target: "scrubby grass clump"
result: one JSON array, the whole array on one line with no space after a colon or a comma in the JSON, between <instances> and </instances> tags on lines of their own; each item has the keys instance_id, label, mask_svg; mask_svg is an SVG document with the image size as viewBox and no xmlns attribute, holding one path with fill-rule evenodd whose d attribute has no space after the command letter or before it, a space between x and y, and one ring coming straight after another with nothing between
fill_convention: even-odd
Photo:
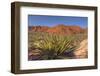
<instances>
[{"instance_id":1,"label":"scrubby grass clump","mask_svg":"<svg viewBox=\"0 0 100 76\"><path fill-rule=\"evenodd\" d=\"M34 60L44 60L57 59L64 59L75 58L72 56L68 56L68 55L71 51L71 54L78 48L81 41L85 39L87 39L87 34L85 33L80 34L68 35L64 35L52 34L44 32L37 32L29 31L28 44L28 51L32 54L28 54L31 55L33 59L33 61L35 57L38 58ZM30 60L32 60L31 58Z\"/></svg>"},{"instance_id":2,"label":"scrubby grass clump","mask_svg":"<svg viewBox=\"0 0 100 76\"><path fill-rule=\"evenodd\" d=\"M69 36L56 35L52 34L49 34L45 36L44 40L42 40L42 42L40 44L39 48L43 50L46 54L47 56L48 54L48 59L52 59L61 58L61 56L64 52L68 52L73 50L74 48L75 47L71 46L72 40L73 42L73 37Z\"/></svg>"},{"instance_id":3,"label":"scrubby grass clump","mask_svg":"<svg viewBox=\"0 0 100 76\"><path fill-rule=\"evenodd\" d=\"M76 47L72 45L74 40L75 40L74 36L61 35L53 34L45 33L41 33L41 36L40 33L34 33L34 36L30 34L31 38L30 36L31 39L29 39L30 43L29 41L29 47L32 47L40 49L42 52L41 59L63 59L68 57L66 55L66 57L62 55L65 53L72 51L74 51Z\"/></svg>"}]
</instances>

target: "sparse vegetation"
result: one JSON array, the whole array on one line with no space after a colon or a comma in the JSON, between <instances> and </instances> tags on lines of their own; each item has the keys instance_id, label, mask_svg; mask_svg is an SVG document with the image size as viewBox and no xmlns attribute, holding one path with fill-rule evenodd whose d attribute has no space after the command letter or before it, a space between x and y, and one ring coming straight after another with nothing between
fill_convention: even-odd
<instances>
[{"instance_id":1,"label":"sparse vegetation","mask_svg":"<svg viewBox=\"0 0 100 76\"><path fill-rule=\"evenodd\" d=\"M69 53L75 51L75 49L80 45L78 45L81 41L87 37L87 35L85 34L68 35L62 35L52 34L44 32L34 32L30 31L29 34L29 45L28 49L29 47L29 52L33 53L33 54L36 52L31 50L39 50L37 55L37 59L32 59L35 60L46 60L50 59L48 60L53 59L65 59L74 58L68 55L67 57L68 52ZM31 55L33 58L32 54Z\"/></svg>"},{"instance_id":2,"label":"sparse vegetation","mask_svg":"<svg viewBox=\"0 0 100 76\"><path fill-rule=\"evenodd\" d=\"M72 51L75 47L73 46L71 46L71 42L73 41L73 37L67 36L58 35L50 34L46 34L44 39L40 42L38 44L40 45L38 46L41 50L45 51L43 52L47 54L45 55L48 55L48 59L55 59L60 58L63 53L66 52Z\"/></svg>"}]
</instances>

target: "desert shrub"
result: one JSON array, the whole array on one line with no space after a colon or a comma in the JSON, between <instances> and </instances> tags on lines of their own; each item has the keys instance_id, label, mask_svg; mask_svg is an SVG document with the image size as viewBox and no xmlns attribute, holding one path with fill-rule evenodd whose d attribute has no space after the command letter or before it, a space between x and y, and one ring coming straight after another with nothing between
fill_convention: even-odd
<instances>
[{"instance_id":1,"label":"desert shrub","mask_svg":"<svg viewBox=\"0 0 100 76\"><path fill-rule=\"evenodd\" d=\"M87 38L87 34L81 34L67 35L62 35L52 34L44 32L31 32L33 31L29 32L28 43L28 48L31 49L30 52L32 49L36 50L34 49L38 49L42 51L44 53L41 55L41 59L46 59L44 60L49 59L60 59L69 58L66 54L66 56L65 58L63 54L66 53L75 51L75 50L78 46L82 40Z\"/></svg>"},{"instance_id":2,"label":"desert shrub","mask_svg":"<svg viewBox=\"0 0 100 76\"><path fill-rule=\"evenodd\" d=\"M39 48L45 53L43 54L48 56L48 59L55 59L61 57L61 56L64 52L68 52L73 50L74 49L76 48L73 46L71 46L71 44L74 39L75 38L71 36L67 36L52 34L45 34L45 36L43 40L41 40L41 43L39 40L38 45L39 43L38 48Z\"/></svg>"}]
</instances>

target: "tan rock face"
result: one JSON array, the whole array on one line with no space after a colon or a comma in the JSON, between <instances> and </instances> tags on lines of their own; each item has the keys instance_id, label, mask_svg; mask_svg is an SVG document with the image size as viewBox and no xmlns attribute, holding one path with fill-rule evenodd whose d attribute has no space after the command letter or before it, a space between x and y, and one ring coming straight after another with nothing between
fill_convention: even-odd
<instances>
[{"instance_id":1,"label":"tan rock face","mask_svg":"<svg viewBox=\"0 0 100 76\"><path fill-rule=\"evenodd\" d=\"M88 56L88 48L87 50L88 46L88 43L86 38L85 40L83 40L80 44L79 48L75 50L77 51L74 52L75 58L87 58Z\"/></svg>"}]
</instances>

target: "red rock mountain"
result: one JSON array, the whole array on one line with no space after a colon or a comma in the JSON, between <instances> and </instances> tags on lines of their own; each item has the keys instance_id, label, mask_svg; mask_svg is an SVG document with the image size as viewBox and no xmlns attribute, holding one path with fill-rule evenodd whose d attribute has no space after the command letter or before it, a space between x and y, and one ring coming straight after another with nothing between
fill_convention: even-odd
<instances>
[{"instance_id":1,"label":"red rock mountain","mask_svg":"<svg viewBox=\"0 0 100 76\"><path fill-rule=\"evenodd\" d=\"M66 25L68 26L61 24L59 25L57 25L53 27L43 26L31 26L29 27L29 31L40 32L46 32L50 33L63 34L69 34L67 35L74 34L81 33L85 31L85 29L84 29L79 26L73 26L75 25L72 26L68 25L70 26Z\"/></svg>"}]
</instances>

